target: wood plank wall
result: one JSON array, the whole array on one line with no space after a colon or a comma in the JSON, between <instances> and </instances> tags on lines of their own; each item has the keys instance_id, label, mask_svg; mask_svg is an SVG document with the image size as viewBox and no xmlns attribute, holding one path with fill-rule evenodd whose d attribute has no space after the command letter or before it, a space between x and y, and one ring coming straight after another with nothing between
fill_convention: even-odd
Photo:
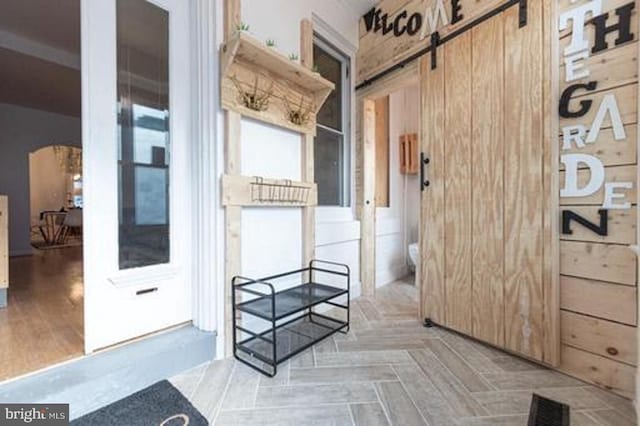
<instances>
[{"instance_id":1,"label":"wood plank wall","mask_svg":"<svg viewBox=\"0 0 640 426\"><path fill-rule=\"evenodd\" d=\"M429 100L423 113L423 122L432 125L432 117L439 117L438 109L444 109L444 130L441 138L424 137L424 152L434 160L429 163L428 176L433 182L423 195L423 208L430 221L425 227L437 229L440 222L433 215L444 216L444 234L423 232L427 242L425 275L421 278L430 298L444 299L445 316L440 324L533 359L553 363L551 338L544 334L544 297L550 287L544 257L550 229L545 224L552 212L546 201L544 177L550 166L543 163L547 157L543 134L549 122L545 117L543 105L545 73L543 67L543 6L539 3L529 7L529 24L520 29L518 8L512 8L486 21L443 46L444 60L437 66L444 68L444 101L440 100L442 89L426 94ZM440 83L437 70L425 69L422 82L429 89ZM444 152L444 167L437 170L436 157ZM440 206L439 196L444 198L444 205L431 213L431 206ZM427 314L431 315L431 304L427 302ZM444 266L439 264L444 256Z\"/></svg>"},{"instance_id":2,"label":"wood plank wall","mask_svg":"<svg viewBox=\"0 0 640 426\"><path fill-rule=\"evenodd\" d=\"M225 270L224 293L224 339L225 355L230 357L233 353L233 320L232 291L231 284L233 277L241 274L241 224L242 208L238 206L230 206L225 209ZM241 175L241 154L240 150L241 132L241 115L235 111L227 110L224 119L225 130L224 137L225 174L236 176ZM241 0L226 0L224 4L224 39L226 43L232 39L238 26L241 22Z\"/></svg>"},{"instance_id":3,"label":"wood plank wall","mask_svg":"<svg viewBox=\"0 0 640 426\"><path fill-rule=\"evenodd\" d=\"M472 264L483 266L474 270L475 279L484 283L499 283L500 285L473 286L473 300L483 301L473 304L474 333L477 338L502 347L505 343L504 290L504 272L503 261L505 257L504 249L504 209L502 198L494 195L504 193L504 169L502 161L505 152L504 115L504 25L498 18L489 20L486 24L473 29L472 74L490 76L492 78L474 79L472 87L472 114L474 118L472 132L474 143L474 161L481 166L472 168L472 181L477 182L472 195L472 205L483 206L473 214L472 256Z\"/></svg>"},{"instance_id":4,"label":"wood plank wall","mask_svg":"<svg viewBox=\"0 0 640 426\"><path fill-rule=\"evenodd\" d=\"M638 38L638 4L632 14L632 30L635 34L634 41L615 46L616 32L607 35L608 49L591 55L584 63L590 75L583 79L566 82L563 49L569 45L572 33L570 28L559 33L559 52L560 58L559 89L560 93L572 84L598 81L597 90L592 92L578 91L569 104L574 111L584 100L593 100L592 107L584 117L560 118L560 127L579 124L590 127L604 97L613 94L616 98L626 133L625 140L615 141L609 115L597 141L582 148L563 149L562 154L580 153L592 155L601 160L605 167L605 182L620 181L632 182L634 186L625 200L634 203L634 208L626 210L609 210L608 236L601 236L574 222L571 235L562 234L560 243L561 329L561 370L630 398L635 394L635 375L637 363L637 256L627 247L637 242L637 196ZM605 189L601 189L587 198L561 198L561 210L570 210L595 223L599 223L598 210L602 208ZM630 0L602 0L602 13L609 13L608 26L617 23L616 8L629 4ZM586 0L577 1L561 0L558 4L558 15L585 4ZM583 31L591 49L594 44L595 34L594 25L588 20ZM589 171L585 169L579 171L578 180L583 185L590 177ZM565 174L561 171L560 184L564 185Z\"/></svg>"},{"instance_id":5,"label":"wood plank wall","mask_svg":"<svg viewBox=\"0 0 640 426\"><path fill-rule=\"evenodd\" d=\"M581 101L592 100L594 105L585 117L559 120L557 113L560 94L573 82L566 82L562 51L570 43L571 30L558 31L559 16L570 9L586 4L589 0L546 0L542 2L543 18L542 50L533 53L531 65L552 69L558 78L543 82L542 114L552 118L552 133L546 128L538 130L544 133L546 164L554 164L561 153L562 140L559 127L580 124L590 126L604 97L609 94L615 94L626 135L625 141L615 141L610 116L606 118L597 142L580 149L580 153L594 155L604 163L606 182L619 181L632 182L634 186L625 199L633 204L632 210L609 210L609 235L602 237L574 223L573 234L542 242L545 248L543 299L535 303L544 313L543 333L548 352L561 354L560 369L579 378L596 384L627 397L633 397L637 361L638 267L637 256L627 247L638 243L637 185L638 181L638 58L640 30L637 3L632 15L634 41L615 46L616 32L606 35L609 49L590 56L584 63L591 75L584 81L598 80L598 90L591 93L579 90L571 100L573 110ZM414 53L426 44L417 35L398 38L367 31L361 19L357 77L359 83ZM531 191L537 184L546 189L538 196L554 215L544 219L544 229L559 229L561 209L569 209L597 224L604 195L603 189L588 197L558 200L558 190L564 186L565 172L559 163L559 177L547 170L530 184ZM466 81L442 71L442 66L422 86L422 109L429 122L423 124L421 132L423 148L430 149L429 141L442 138L447 118L442 114L446 89L456 90L448 80L455 78L463 87ZM447 227L441 214L446 204L444 192L442 205L422 203L421 230L435 237L424 241L422 252L439 252L433 245L443 240ZM436 322L444 322L448 310L444 289L432 285L422 296L422 306ZM378 6L392 21L401 12L423 12L436 3L432 0L382 0ZM461 0L464 21L439 29L442 36L504 2L499 0ZM405 68L358 92L359 106L369 94L383 92L387 86L397 86L407 72ZM445 258L423 256L421 268L433 277L445 276ZM616 9L633 0L602 0L603 13L610 13L609 26L617 22ZM489 247L457 248L455 252L468 253L490 263ZM507 93L515 89L527 76L509 74L508 67L503 70ZM433 175L438 175L437 168L444 167L445 153L431 149L432 163L429 167ZM495 323L501 320L477 307L477 313L460 313L460 324L463 329L471 316L483 315ZM358 210L362 213L364 180L361 167L356 181ZM500 336L492 336L492 325L488 323L476 328L484 340L499 342ZM511 141L492 138L496 146L478 147L489 151L502 149L508 157ZM522 239L509 246L508 250L520 250L524 256L536 243ZM491 114L494 119L512 120L513 105L504 105L501 112ZM584 34L592 48L595 35L594 24L589 20L585 23ZM471 50L468 54L474 67L487 67L487 72L500 72L491 69L492 63L484 64ZM492 39L491 30L480 26L471 37ZM366 164L361 158L363 144L356 139L357 160L360 167ZM487 87L471 85L468 89L473 97L480 95ZM430 192L444 191L444 185L432 179ZM476 133L481 130L463 123L458 131ZM578 179L581 184L589 179L589 170L580 170ZM503 43L523 35L514 32L503 34ZM446 60L443 49L438 49L437 62L442 65ZM500 106L488 105L486 109L471 111L475 116ZM506 298L518 297L517 287L504 294ZM455 65L460 68L468 67L464 55ZM430 61L427 57L420 65L427 71ZM512 264L512 272L516 273L522 264ZM511 134L526 138L517 128ZM517 19L517 6L512 12L511 19ZM514 319L507 314L504 321L509 323ZM535 173L523 166L522 173ZM531 41L525 37L518 42L527 43ZM506 183L514 176L503 176ZM457 272L464 279L465 269ZM552 355L546 362L555 363ZM517 28L509 23L505 28ZM533 223L540 218L530 217ZM484 181L493 182L486 175ZM459 155L465 155L463 146Z\"/></svg>"},{"instance_id":6,"label":"wood plank wall","mask_svg":"<svg viewBox=\"0 0 640 426\"><path fill-rule=\"evenodd\" d=\"M442 141L445 146L444 166L445 174L444 210L439 213L445 215L445 233L444 238L446 242L444 249L446 288L445 304L447 325L463 333L472 334L472 287L472 241L470 237L472 232L472 188L469 184L471 178L472 160L472 150L471 125L472 121L471 96L472 73L471 64L472 41L471 32L467 32L444 47L445 53L443 66L447 76L444 81L444 89L446 100L444 108L446 136ZM436 249L442 252L443 246Z\"/></svg>"},{"instance_id":7,"label":"wood plank wall","mask_svg":"<svg viewBox=\"0 0 640 426\"><path fill-rule=\"evenodd\" d=\"M389 157L390 149L389 96L385 96L375 100L375 126L376 172L375 201L376 207L390 207L390 195L389 191L390 185L390 168Z\"/></svg>"},{"instance_id":8,"label":"wood plank wall","mask_svg":"<svg viewBox=\"0 0 640 426\"><path fill-rule=\"evenodd\" d=\"M316 235L315 229L316 225L316 215L317 193L316 195L316 202L311 206L307 206L303 208L302 217L303 259L303 267L309 264L311 260L315 259ZM303 134L302 139L302 178L304 182L315 182L315 138L313 134ZM304 19L301 21L300 34L301 64L309 69L313 69L314 65L313 50L313 41L314 35L313 24L310 19Z\"/></svg>"},{"instance_id":9,"label":"wood plank wall","mask_svg":"<svg viewBox=\"0 0 640 426\"><path fill-rule=\"evenodd\" d=\"M375 294L375 194L375 145L373 141L375 137L375 99L387 96L401 88L417 84L419 74L418 61L406 66L400 71L378 81L375 85L357 92L356 107L355 150L355 179L356 187L355 192L356 214L361 223L360 262L360 277L363 295L371 295Z\"/></svg>"},{"instance_id":10,"label":"wood plank wall","mask_svg":"<svg viewBox=\"0 0 640 426\"><path fill-rule=\"evenodd\" d=\"M549 1L530 5L528 26L519 28L519 7L512 7L437 49L437 68L432 71L428 55L421 60L422 108L423 112L422 137L423 150L431 159L428 168L429 187L422 195L422 233L431 236L422 240L422 268L423 273L422 313L436 322L477 337L485 341L551 364L558 363L558 295L551 273L552 233L557 200L548 195L552 174L551 150L542 140L549 135L550 108L545 107L550 90L544 75L550 69L544 47L546 21L550 21ZM435 4L429 1L396 2L389 0L379 5L390 21L403 10L422 12ZM405 45L407 40L368 33L361 37L388 44L399 57L417 47ZM498 3L484 2L465 3L465 22L486 12ZM361 99L376 93L404 73L405 69L357 93ZM385 54L376 49L366 48L359 53L359 66L370 67L372 57ZM463 22L440 28L443 35L460 26Z\"/></svg>"}]
</instances>

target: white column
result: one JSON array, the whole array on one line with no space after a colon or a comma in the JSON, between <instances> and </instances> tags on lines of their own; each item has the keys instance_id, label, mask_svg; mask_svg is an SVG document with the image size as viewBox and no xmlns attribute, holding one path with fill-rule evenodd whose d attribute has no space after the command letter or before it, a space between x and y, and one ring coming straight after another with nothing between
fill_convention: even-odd
<instances>
[{"instance_id":1,"label":"white column","mask_svg":"<svg viewBox=\"0 0 640 426\"><path fill-rule=\"evenodd\" d=\"M192 174L193 212L184 212L192 215L194 226L192 268L193 266L193 321L195 326L206 331L214 331L217 327L217 294L218 276L217 223L218 217L217 200L219 196L218 189L216 138L218 86L218 50L216 40L216 0L194 0L192 4L192 22L193 68L191 76L184 76L192 79L193 107Z\"/></svg>"}]
</instances>

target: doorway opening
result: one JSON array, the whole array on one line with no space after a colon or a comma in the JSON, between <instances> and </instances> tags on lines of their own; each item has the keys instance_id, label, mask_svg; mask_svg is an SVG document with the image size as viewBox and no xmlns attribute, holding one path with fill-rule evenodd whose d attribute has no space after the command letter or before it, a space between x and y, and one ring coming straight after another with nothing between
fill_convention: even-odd
<instances>
[{"instance_id":1,"label":"doorway opening","mask_svg":"<svg viewBox=\"0 0 640 426\"><path fill-rule=\"evenodd\" d=\"M423 286L420 269L421 259L422 210L421 173L420 163L423 140L421 136L423 123L422 114L420 68L417 62L358 92L358 107L357 114L361 136L357 138L358 165L362 171L357 177L356 186L361 225L361 280L364 309L372 312L370 301L381 298L389 300L376 312L380 316L413 322L424 318L422 310Z\"/></svg>"},{"instance_id":2,"label":"doorway opening","mask_svg":"<svg viewBox=\"0 0 640 426\"><path fill-rule=\"evenodd\" d=\"M0 194L7 202L5 232L0 232L0 245L7 248L8 259L0 261L0 268L8 278L5 283L0 283L0 352L0 382L84 355L84 292L83 273L82 152L80 42L80 0L60 0L53 9L47 0L36 0L26 3L20 0L5 0L0 18L0 30L7 34L0 42L0 126Z\"/></svg>"},{"instance_id":3,"label":"doorway opening","mask_svg":"<svg viewBox=\"0 0 640 426\"><path fill-rule=\"evenodd\" d=\"M31 222L31 235L30 239L32 247L39 250L48 250L82 246L82 231L83 227L82 216L82 149L76 146L53 145L41 148L29 154L29 187Z\"/></svg>"},{"instance_id":4,"label":"doorway opening","mask_svg":"<svg viewBox=\"0 0 640 426\"><path fill-rule=\"evenodd\" d=\"M376 288L398 281L415 284L416 265L419 261L419 224L420 202L419 161L420 103L419 86L411 83L375 100L375 198L376 202L375 217L376 228L375 253L375 284Z\"/></svg>"}]
</instances>

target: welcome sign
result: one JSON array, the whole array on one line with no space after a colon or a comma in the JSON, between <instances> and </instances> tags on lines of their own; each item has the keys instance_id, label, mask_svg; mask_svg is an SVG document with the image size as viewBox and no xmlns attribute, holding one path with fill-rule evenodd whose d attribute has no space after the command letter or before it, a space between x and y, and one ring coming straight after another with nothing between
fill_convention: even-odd
<instances>
[{"instance_id":1,"label":"welcome sign","mask_svg":"<svg viewBox=\"0 0 640 426\"><path fill-rule=\"evenodd\" d=\"M383 36L391 33L394 37L399 37L405 34L412 36L420 32L420 40L423 40L436 31L439 27L457 23L463 19L462 8L459 0L450 0L451 19L446 9L444 0L438 0L433 4L427 5L424 12L415 12L410 15L408 10L404 9L397 13L392 20L381 8L374 8L363 17L367 32L380 32Z\"/></svg>"},{"instance_id":2,"label":"welcome sign","mask_svg":"<svg viewBox=\"0 0 640 426\"><path fill-rule=\"evenodd\" d=\"M376 7L363 16L360 22L360 40L358 54L358 67L357 83L364 81L379 72L403 60L428 45L431 34L438 31L442 36L471 22L481 16L504 4L504 0L384 0Z\"/></svg>"}]
</instances>

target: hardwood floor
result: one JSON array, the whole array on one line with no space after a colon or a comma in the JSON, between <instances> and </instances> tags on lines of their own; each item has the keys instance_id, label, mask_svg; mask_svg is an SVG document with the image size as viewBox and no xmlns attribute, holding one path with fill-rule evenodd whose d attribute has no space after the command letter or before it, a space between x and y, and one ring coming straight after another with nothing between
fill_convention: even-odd
<instances>
[{"instance_id":1,"label":"hardwood floor","mask_svg":"<svg viewBox=\"0 0 640 426\"><path fill-rule=\"evenodd\" d=\"M352 326L348 335L338 335L308 350L279 367L278 376L270 379L231 359L204 364L171 380L213 424L257 424L300 425L304 424L359 425L526 425L532 392L570 404L572 425L635 426L635 412L631 402L579 381L438 328L425 329L417 319L417 292L413 285L399 282L379 289L375 298L360 298L352 303Z\"/></svg>"},{"instance_id":2,"label":"hardwood floor","mask_svg":"<svg viewBox=\"0 0 640 426\"><path fill-rule=\"evenodd\" d=\"M10 258L10 285L8 295L8 307L0 309L0 381L40 369L82 355L83 351L83 302L82 247L40 251L32 256Z\"/></svg>"}]
</instances>

